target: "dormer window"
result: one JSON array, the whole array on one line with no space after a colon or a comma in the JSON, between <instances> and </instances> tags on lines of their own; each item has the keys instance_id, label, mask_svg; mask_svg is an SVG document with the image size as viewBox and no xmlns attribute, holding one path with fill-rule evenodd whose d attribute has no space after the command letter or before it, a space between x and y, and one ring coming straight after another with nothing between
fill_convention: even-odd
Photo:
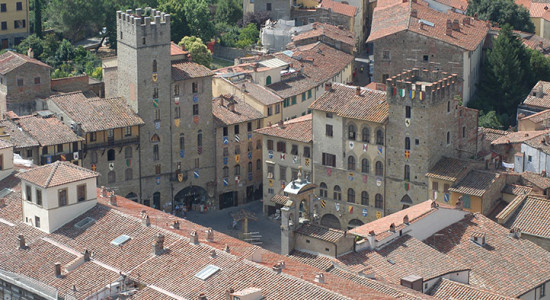
<instances>
[{"instance_id":1,"label":"dormer window","mask_svg":"<svg viewBox=\"0 0 550 300\"><path fill-rule=\"evenodd\" d=\"M473 242L481 246L484 246L486 243L486 238L485 233L482 233L476 232L472 234L471 239Z\"/></svg>"}]
</instances>

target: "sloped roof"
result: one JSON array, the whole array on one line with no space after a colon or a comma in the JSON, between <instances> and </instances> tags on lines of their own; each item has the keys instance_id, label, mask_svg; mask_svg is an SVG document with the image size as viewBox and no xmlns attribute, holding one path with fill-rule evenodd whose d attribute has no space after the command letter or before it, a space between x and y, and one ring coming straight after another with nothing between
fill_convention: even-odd
<instances>
[{"instance_id":1,"label":"sloped roof","mask_svg":"<svg viewBox=\"0 0 550 300\"><path fill-rule=\"evenodd\" d=\"M457 180L460 174L467 168L469 163L468 161L454 158L450 158L444 157L437 162L434 166L426 175L428 177L434 178L436 179L449 181L453 182Z\"/></svg>"},{"instance_id":2,"label":"sloped roof","mask_svg":"<svg viewBox=\"0 0 550 300\"><path fill-rule=\"evenodd\" d=\"M222 126L225 126L260 119L264 117L262 113L259 112L251 106L238 97L228 94L226 95L221 95L217 97L212 100L212 112L216 121ZM234 103L234 111L230 110L229 107L230 103Z\"/></svg>"},{"instance_id":3,"label":"sloped roof","mask_svg":"<svg viewBox=\"0 0 550 300\"><path fill-rule=\"evenodd\" d=\"M243 81L232 83L243 92L251 96L258 101L265 105L270 105L282 102L284 100L270 89L266 87L247 80Z\"/></svg>"},{"instance_id":4,"label":"sloped roof","mask_svg":"<svg viewBox=\"0 0 550 300\"><path fill-rule=\"evenodd\" d=\"M39 145L38 141L31 136L31 135L24 131L19 128L13 121L9 120L0 120L0 127L5 127L5 133L10 135L9 141L17 148L21 148L34 147Z\"/></svg>"},{"instance_id":5,"label":"sloped roof","mask_svg":"<svg viewBox=\"0 0 550 300\"><path fill-rule=\"evenodd\" d=\"M12 147L14 147L14 145L9 141L5 139L0 139L0 149L4 149Z\"/></svg>"},{"instance_id":6,"label":"sloped roof","mask_svg":"<svg viewBox=\"0 0 550 300\"><path fill-rule=\"evenodd\" d=\"M545 134L550 133L550 131L548 130L542 130L538 131L526 131L512 132L495 140L490 143L493 145L510 144L517 143L521 143L539 136Z\"/></svg>"},{"instance_id":7,"label":"sloped roof","mask_svg":"<svg viewBox=\"0 0 550 300\"><path fill-rule=\"evenodd\" d=\"M521 176L522 180L526 181L542 189L546 189L550 188L550 178L531 172L528 171L521 173Z\"/></svg>"},{"instance_id":8,"label":"sloped roof","mask_svg":"<svg viewBox=\"0 0 550 300\"><path fill-rule=\"evenodd\" d=\"M282 127L277 124L255 130L256 133L263 134L268 136L272 136L307 143L312 143L312 114L307 114L307 115L300 117L284 122Z\"/></svg>"},{"instance_id":9,"label":"sloped roof","mask_svg":"<svg viewBox=\"0 0 550 300\"><path fill-rule=\"evenodd\" d=\"M332 112L342 117L363 120L378 123L382 123L387 120L389 111L389 106L386 100L386 92L367 89L358 87L354 87L336 83L333 83L330 91L325 93L310 105L310 109ZM361 94L357 95L357 88L359 88Z\"/></svg>"},{"instance_id":10,"label":"sloped roof","mask_svg":"<svg viewBox=\"0 0 550 300\"><path fill-rule=\"evenodd\" d=\"M320 7L323 8L330 9L335 13L341 14L350 17L354 17L356 13L357 9L356 7L348 4L331 0L322 0L321 4L320 2Z\"/></svg>"},{"instance_id":11,"label":"sloped roof","mask_svg":"<svg viewBox=\"0 0 550 300\"><path fill-rule=\"evenodd\" d=\"M502 130L500 130L489 128L479 127L478 130L480 133L485 135L485 139L491 142L497 139L510 133L510 132Z\"/></svg>"},{"instance_id":12,"label":"sloped roof","mask_svg":"<svg viewBox=\"0 0 550 300\"><path fill-rule=\"evenodd\" d=\"M313 224L304 224L298 228L295 232L303 235L333 243L335 243L346 236L346 233L344 231Z\"/></svg>"},{"instance_id":13,"label":"sloped roof","mask_svg":"<svg viewBox=\"0 0 550 300\"><path fill-rule=\"evenodd\" d=\"M53 187L100 176L98 173L65 161L58 161L53 163L24 171L18 174L17 177L44 188Z\"/></svg>"},{"instance_id":14,"label":"sloped roof","mask_svg":"<svg viewBox=\"0 0 550 300\"><path fill-rule=\"evenodd\" d=\"M97 97L91 98L87 98L80 92L69 93L52 96L47 100L52 101L75 122L80 124L84 132L93 132L117 128L123 128L129 126L141 125L145 123L126 103L124 99L120 97L107 99Z\"/></svg>"},{"instance_id":15,"label":"sloped roof","mask_svg":"<svg viewBox=\"0 0 550 300\"><path fill-rule=\"evenodd\" d=\"M472 170L466 175L458 182L452 185L452 186L449 190L453 192L469 195L475 196L482 197L489 188L494 181L501 176L499 173L493 172L476 170Z\"/></svg>"},{"instance_id":16,"label":"sloped roof","mask_svg":"<svg viewBox=\"0 0 550 300\"><path fill-rule=\"evenodd\" d=\"M28 56L11 51L8 51L0 55L0 74L4 75L12 71L26 63L30 63L47 68L51 68L50 66L36 59L28 57Z\"/></svg>"},{"instance_id":17,"label":"sloped roof","mask_svg":"<svg viewBox=\"0 0 550 300\"><path fill-rule=\"evenodd\" d=\"M22 129L31 135L34 139L38 141L41 146L47 146L83 141L84 139L76 135L70 128L54 117L44 118L37 116L24 116L15 121Z\"/></svg>"},{"instance_id":18,"label":"sloped roof","mask_svg":"<svg viewBox=\"0 0 550 300\"><path fill-rule=\"evenodd\" d=\"M523 102L523 105L534 107L541 109L550 109L550 82L544 81L540 81L533 87L532 91L538 91L539 87L542 86L543 92L541 98L537 95L533 95L533 93L530 93Z\"/></svg>"},{"instance_id":19,"label":"sloped roof","mask_svg":"<svg viewBox=\"0 0 550 300\"><path fill-rule=\"evenodd\" d=\"M532 196L528 196L523 199L520 205L516 208L506 223L505 226L509 228L516 228L520 229L522 233L530 234L550 239L550 200L548 199Z\"/></svg>"},{"instance_id":20,"label":"sloped roof","mask_svg":"<svg viewBox=\"0 0 550 300\"><path fill-rule=\"evenodd\" d=\"M432 9L425 3L420 2L414 3L406 2L388 6L379 7L375 8L373 16L372 29L371 33L367 41L370 42L403 31L409 31L442 41L469 51L475 50L479 45L483 43L488 31L488 27L484 21L478 20L450 11L446 13L440 12ZM446 35L447 21L459 20L460 24L460 31L452 31L452 36ZM463 23L464 18L469 18L469 25ZM415 18L411 14L412 9L416 11L417 15ZM420 23L425 23L421 28Z\"/></svg>"},{"instance_id":21,"label":"sloped roof","mask_svg":"<svg viewBox=\"0 0 550 300\"><path fill-rule=\"evenodd\" d=\"M355 39L353 33L347 30L341 29L337 26L324 23L314 22L311 30L302 32L292 37L292 41L298 41L311 38L323 36L323 35L335 40L342 42L346 44L354 46L355 44Z\"/></svg>"},{"instance_id":22,"label":"sloped roof","mask_svg":"<svg viewBox=\"0 0 550 300\"><path fill-rule=\"evenodd\" d=\"M176 62L172 63L171 70L172 76L172 80L176 81L183 80L188 80L186 79L205 77L214 75L214 72L202 65L192 62Z\"/></svg>"},{"instance_id":23,"label":"sloped roof","mask_svg":"<svg viewBox=\"0 0 550 300\"><path fill-rule=\"evenodd\" d=\"M495 293L489 290L482 289L474 287L474 286L461 283L444 278L442 278L440 282L435 285L430 291L430 295L440 299L467 300L473 299L480 300L509 300L516 299L518 298L503 296Z\"/></svg>"},{"instance_id":24,"label":"sloped roof","mask_svg":"<svg viewBox=\"0 0 550 300\"><path fill-rule=\"evenodd\" d=\"M536 113L520 119L523 120L529 120L535 123L539 123L546 120L550 119L550 109L549 109Z\"/></svg>"}]
</instances>

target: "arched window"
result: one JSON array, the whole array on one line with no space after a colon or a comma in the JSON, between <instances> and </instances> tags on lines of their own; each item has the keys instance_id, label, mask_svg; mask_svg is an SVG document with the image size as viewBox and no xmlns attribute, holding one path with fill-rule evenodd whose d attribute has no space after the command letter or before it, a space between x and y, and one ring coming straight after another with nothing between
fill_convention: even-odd
<instances>
[{"instance_id":1,"label":"arched window","mask_svg":"<svg viewBox=\"0 0 550 300\"><path fill-rule=\"evenodd\" d=\"M154 73L158 72L157 71L157 61L155 60L153 60L152 68Z\"/></svg>"},{"instance_id":2,"label":"arched window","mask_svg":"<svg viewBox=\"0 0 550 300\"><path fill-rule=\"evenodd\" d=\"M376 176L383 176L383 165L381 161L377 161L376 164L375 168L375 172Z\"/></svg>"},{"instance_id":3,"label":"arched window","mask_svg":"<svg viewBox=\"0 0 550 300\"><path fill-rule=\"evenodd\" d=\"M367 191L362 191L361 196L361 204L365 206L368 206L369 204L369 195Z\"/></svg>"},{"instance_id":4,"label":"arched window","mask_svg":"<svg viewBox=\"0 0 550 300\"><path fill-rule=\"evenodd\" d=\"M153 147L153 158L155 161L159 160L159 146L158 144L154 144Z\"/></svg>"},{"instance_id":5,"label":"arched window","mask_svg":"<svg viewBox=\"0 0 550 300\"><path fill-rule=\"evenodd\" d=\"M362 173L369 173L370 171L370 164L368 159L367 158L363 158L365 159L362 159L361 170Z\"/></svg>"},{"instance_id":6,"label":"arched window","mask_svg":"<svg viewBox=\"0 0 550 300\"><path fill-rule=\"evenodd\" d=\"M348 139L351 140L356 140L356 128L354 124L349 124L348 127Z\"/></svg>"},{"instance_id":7,"label":"arched window","mask_svg":"<svg viewBox=\"0 0 550 300\"><path fill-rule=\"evenodd\" d=\"M370 142L370 128L368 127L363 127L362 132L362 141L368 143Z\"/></svg>"},{"instance_id":8,"label":"arched window","mask_svg":"<svg viewBox=\"0 0 550 300\"><path fill-rule=\"evenodd\" d=\"M271 76L267 76L266 79L266 85L270 85L272 83L272 79Z\"/></svg>"},{"instance_id":9,"label":"arched window","mask_svg":"<svg viewBox=\"0 0 550 300\"><path fill-rule=\"evenodd\" d=\"M410 150L410 139L411 138L407 137L405 139L405 150Z\"/></svg>"},{"instance_id":10,"label":"arched window","mask_svg":"<svg viewBox=\"0 0 550 300\"><path fill-rule=\"evenodd\" d=\"M132 180L133 178L133 170L131 168L127 168L125 171L125 180Z\"/></svg>"},{"instance_id":11,"label":"arched window","mask_svg":"<svg viewBox=\"0 0 550 300\"><path fill-rule=\"evenodd\" d=\"M328 189L326 183L322 182L321 182L319 187L320 189L320 197L325 198L329 197L328 196Z\"/></svg>"},{"instance_id":12,"label":"arched window","mask_svg":"<svg viewBox=\"0 0 550 300\"><path fill-rule=\"evenodd\" d=\"M252 172L253 168L253 166L252 162L248 162L248 171L249 173Z\"/></svg>"},{"instance_id":13,"label":"arched window","mask_svg":"<svg viewBox=\"0 0 550 300\"><path fill-rule=\"evenodd\" d=\"M348 170L355 170L356 168L356 164L355 157L350 155L349 157L348 155Z\"/></svg>"},{"instance_id":14,"label":"arched window","mask_svg":"<svg viewBox=\"0 0 550 300\"><path fill-rule=\"evenodd\" d=\"M409 165L405 165L404 170L404 180L405 180L409 181L410 179L410 167Z\"/></svg>"},{"instance_id":15,"label":"arched window","mask_svg":"<svg viewBox=\"0 0 550 300\"><path fill-rule=\"evenodd\" d=\"M151 143L158 143L160 142L160 138L155 132L151 138Z\"/></svg>"},{"instance_id":16,"label":"arched window","mask_svg":"<svg viewBox=\"0 0 550 300\"><path fill-rule=\"evenodd\" d=\"M347 202L351 203L355 203L355 191L351 188L349 188L347 194Z\"/></svg>"},{"instance_id":17,"label":"arched window","mask_svg":"<svg viewBox=\"0 0 550 300\"><path fill-rule=\"evenodd\" d=\"M108 183L115 183L116 181L116 175L115 171L109 171L108 174Z\"/></svg>"},{"instance_id":18,"label":"arched window","mask_svg":"<svg viewBox=\"0 0 550 300\"><path fill-rule=\"evenodd\" d=\"M180 134L179 143L180 150L184 150L185 148L185 141L184 134Z\"/></svg>"},{"instance_id":19,"label":"arched window","mask_svg":"<svg viewBox=\"0 0 550 300\"><path fill-rule=\"evenodd\" d=\"M108 161L114 161L115 159L115 151L114 149L110 149L109 151L108 149L107 156Z\"/></svg>"},{"instance_id":20,"label":"arched window","mask_svg":"<svg viewBox=\"0 0 550 300\"><path fill-rule=\"evenodd\" d=\"M447 144L450 144L450 132L447 132L447 134L446 138Z\"/></svg>"},{"instance_id":21,"label":"arched window","mask_svg":"<svg viewBox=\"0 0 550 300\"><path fill-rule=\"evenodd\" d=\"M256 164L256 170L261 170L262 164L261 159L257 159Z\"/></svg>"},{"instance_id":22,"label":"arched window","mask_svg":"<svg viewBox=\"0 0 550 300\"><path fill-rule=\"evenodd\" d=\"M382 130L380 129L378 129L376 135L376 144L380 145L384 145L384 134Z\"/></svg>"},{"instance_id":23,"label":"arched window","mask_svg":"<svg viewBox=\"0 0 550 300\"><path fill-rule=\"evenodd\" d=\"M333 197L334 200L341 201L341 189L337 184L334 188Z\"/></svg>"},{"instance_id":24,"label":"arched window","mask_svg":"<svg viewBox=\"0 0 550 300\"><path fill-rule=\"evenodd\" d=\"M234 175L236 176L240 175L240 165L236 164L238 165L235 165L234 170Z\"/></svg>"},{"instance_id":25,"label":"arched window","mask_svg":"<svg viewBox=\"0 0 550 300\"><path fill-rule=\"evenodd\" d=\"M197 145L200 147L202 147L202 130L199 130L197 136Z\"/></svg>"},{"instance_id":26,"label":"arched window","mask_svg":"<svg viewBox=\"0 0 550 300\"><path fill-rule=\"evenodd\" d=\"M125 149L125 158L132 158L133 152L132 148L131 146L127 146Z\"/></svg>"},{"instance_id":27,"label":"arched window","mask_svg":"<svg viewBox=\"0 0 550 300\"><path fill-rule=\"evenodd\" d=\"M375 199L375 207L381 209L383 208L383 198L381 194L376 194Z\"/></svg>"},{"instance_id":28,"label":"arched window","mask_svg":"<svg viewBox=\"0 0 550 300\"><path fill-rule=\"evenodd\" d=\"M224 166L223 169L223 177L228 177L229 175L229 168L226 166Z\"/></svg>"}]
</instances>

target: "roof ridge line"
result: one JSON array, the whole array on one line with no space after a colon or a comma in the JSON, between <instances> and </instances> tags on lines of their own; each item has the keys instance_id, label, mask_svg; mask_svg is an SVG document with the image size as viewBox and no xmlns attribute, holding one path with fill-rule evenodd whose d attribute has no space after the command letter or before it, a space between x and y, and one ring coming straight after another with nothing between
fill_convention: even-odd
<instances>
[{"instance_id":1,"label":"roof ridge line","mask_svg":"<svg viewBox=\"0 0 550 300\"><path fill-rule=\"evenodd\" d=\"M58 167L61 163L62 162L58 161L54 163L53 169L50 173L47 180L46 179L45 187L48 187Z\"/></svg>"}]
</instances>

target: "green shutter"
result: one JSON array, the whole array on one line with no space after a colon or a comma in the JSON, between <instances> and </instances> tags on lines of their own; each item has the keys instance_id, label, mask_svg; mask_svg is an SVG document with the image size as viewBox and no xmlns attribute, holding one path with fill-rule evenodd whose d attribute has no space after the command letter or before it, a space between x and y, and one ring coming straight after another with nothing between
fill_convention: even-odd
<instances>
[{"instance_id":1,"label":"green shutter","mask_svg":"<svg viewBox=\"0 0 550 300\"><path fill-rule=\"evenodd\" d=\"M470 195L463 195L462 199L463 201L463 208L465 208L470 209L471 207L471 199Z\"/></svg>"}]
</instances>

